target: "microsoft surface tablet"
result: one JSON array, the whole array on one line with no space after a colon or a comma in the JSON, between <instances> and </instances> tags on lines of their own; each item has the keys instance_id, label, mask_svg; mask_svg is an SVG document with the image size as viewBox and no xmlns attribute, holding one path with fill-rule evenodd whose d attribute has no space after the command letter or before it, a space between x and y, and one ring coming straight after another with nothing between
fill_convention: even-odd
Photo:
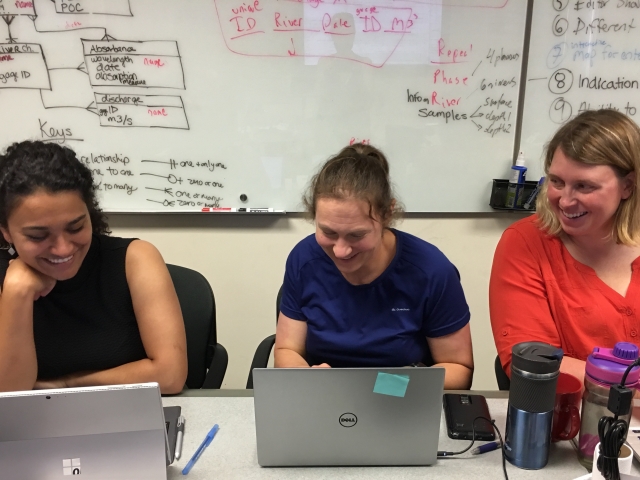
<instances>
[{"instance_id":1,"label":"microsoft surface tablet","mask_svg":"<svg viewBox=\"0 0 640 480\"><path fill-rule=\"evenodd\" d=\"M382 465L428 465L436 462L442 404L444 369L439 367L426 368L395 368L327 369L323 368L253 369L254 397L258 463L263 466Z\"/></svg>"},{"instance_id":2,"label":"microsoft surface tablet","mask_svg":"<svg viewBox=\"0 0 640 480\"><path fill-rule=\"evenodd\" d=\"M0 393L0 477L10 479L66 479L76 475L85 480L124 478L140 480L166 479L167 436L159 388L156 383L115 386L14 392Z\"/></svg>"}]
</instances>

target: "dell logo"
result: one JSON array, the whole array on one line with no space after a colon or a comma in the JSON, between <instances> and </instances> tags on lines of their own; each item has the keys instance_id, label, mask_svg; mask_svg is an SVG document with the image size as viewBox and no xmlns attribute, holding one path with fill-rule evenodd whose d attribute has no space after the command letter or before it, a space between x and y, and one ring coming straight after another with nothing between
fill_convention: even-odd
<instances>
[{"instance_id":1,"label":"dell logo","mask_svg":"<svg viewBox=\"0 0 640 480\"><path fill-rule=\"evenodd\" d=\"M351 413L343 413L339 418L339 422L341 426L346 427L351 427L357 424L357 418L355 414Z\"/></svg>"}]
</instances>

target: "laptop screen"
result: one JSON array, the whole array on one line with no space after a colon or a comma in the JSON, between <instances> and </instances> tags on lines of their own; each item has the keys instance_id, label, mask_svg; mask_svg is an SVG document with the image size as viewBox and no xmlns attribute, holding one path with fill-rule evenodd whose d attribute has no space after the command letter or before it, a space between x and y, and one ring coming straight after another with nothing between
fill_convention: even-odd
<instances>
[{"instance_id":1,"label":"laptop screen","mask_svg":"<svg viewBox=\"0 0 640 480\"><path fill-rule=\"evenodd\" d=\"M444 369L439 367L425 368L332 368L254 369L254 396L258 463L263 466L362 465L428 465L436 462L441 417Z\"/></svg>"},{"instance_id":2,"label":"laptop screen","mask_svg":"<svg viewBox=\"0 0 640 480\"><path fill-rule=\"evenodd\" d=\"M1 393L0 398L0 461L5 478L34 478L43 479L64 478L66 470L80 472L84 479L111 477L145 479L166 478L166 462L167 444L164 418L159 388L156 383L143 384Z\"/></svg>"}]
</instances>

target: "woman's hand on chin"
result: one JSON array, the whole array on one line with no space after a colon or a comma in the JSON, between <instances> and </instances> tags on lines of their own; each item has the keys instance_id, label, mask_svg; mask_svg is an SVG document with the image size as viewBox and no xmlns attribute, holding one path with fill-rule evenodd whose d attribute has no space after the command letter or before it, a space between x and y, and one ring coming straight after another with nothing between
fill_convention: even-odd
<instances>
[{"instance_id":1,"label":"woman's hand on chin","mask_svg":"<svg viewBox=\"0 0 640 480\"><path fill-rule=\"evenodd\" d=\"M5 279L4 285L5 289L12 286L23 289L33 293L33 301L34 301L49 294L55 286L56 280L36 270L24 262L19 258L10 260Z\"/></svg>"}]
</instances>

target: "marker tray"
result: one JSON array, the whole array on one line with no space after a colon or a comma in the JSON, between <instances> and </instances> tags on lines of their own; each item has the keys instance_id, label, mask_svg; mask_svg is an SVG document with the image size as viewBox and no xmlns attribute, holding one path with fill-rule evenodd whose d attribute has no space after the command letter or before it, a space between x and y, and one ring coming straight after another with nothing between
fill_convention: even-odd
<instances>
[{"instance_id":1,"label":"marker tray","mask_svg":"<svg viewBox=\"0 0 640 480\"><path fill-rule=\"evenodd\" d=\"M489 204L493 209L500 210L516 211L531 212L535 211L535 202L533 202L527 210L523 206L511 207L505 207L509 182L507 179L493 179L493 183L492 187L491 196ZM538 182L534 181L525 181L524 188L521 195L522 201L523 205L537 186Z\"/></svg>"}]
</instances>

